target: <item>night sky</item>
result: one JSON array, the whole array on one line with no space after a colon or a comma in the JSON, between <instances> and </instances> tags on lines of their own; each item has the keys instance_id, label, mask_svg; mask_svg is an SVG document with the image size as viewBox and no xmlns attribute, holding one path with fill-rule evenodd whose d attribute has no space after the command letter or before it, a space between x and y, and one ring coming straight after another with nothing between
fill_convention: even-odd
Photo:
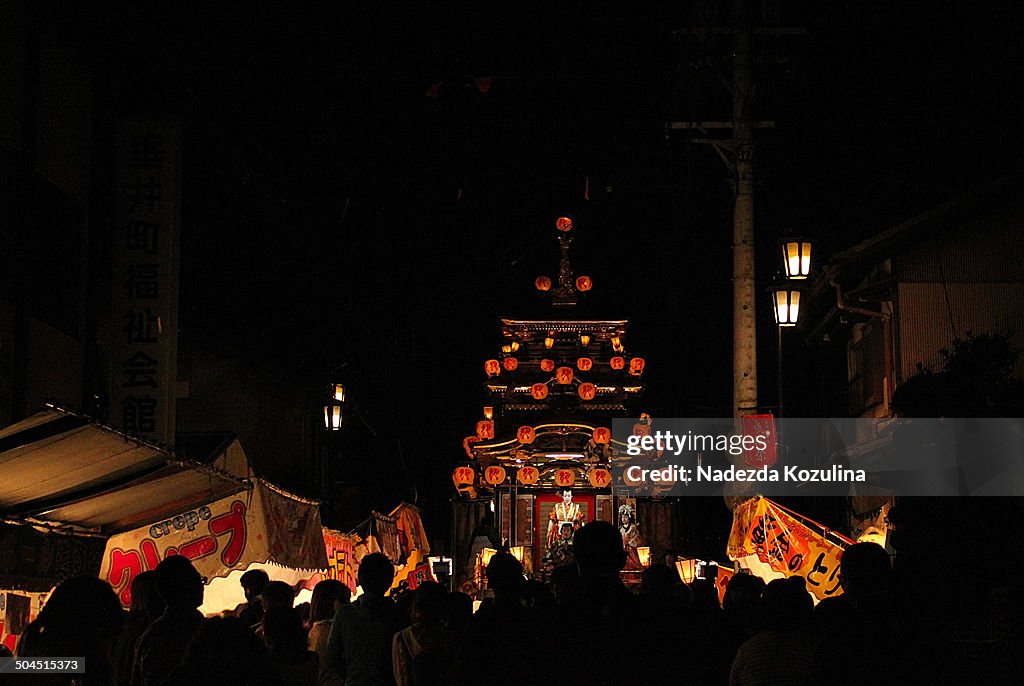
<instances>
[{"instance_id":1,"label":"night sky","mask_svg":"<svg viewBox=\"0 0 1024 686\"><path fill-rule=\"evenodd\" d=\"M309 383L345 362L352 392L371 422L380 424L401 407L402 451L423 491L446 497L448 470L483 403L482 361L497 352L499 316L543 316L549 311L531 287L535 276L558 271L554 218L566 212L576 218L573 266L596 282L586 307L597 316L631 318L631 348L646 353L649 408L654 416L727 416L731 402L731 187L729 171L710 147L664 131L666 121L729 119L727 44L683 39L675 30L727 18L713 3L657 2L600 11L583 2L533 4L323 3L227 10L219 3L180 3L63 17L125 114L180 113L186 121L181 327L208 333ZM821 257L983 182L1020 168L1020 11L961 3L867 2L782 4L778 25L806 27L806 34L755 40L757 95L754 118L775 120L775 128L757 130L756 206L760 280L767 284L775 272L774 241L785 232L814 238ZM762 397L774 394L774 332L767 303L760 302ZM485 95L476 79L491 79Z\"/></svg>"}]
</instances>

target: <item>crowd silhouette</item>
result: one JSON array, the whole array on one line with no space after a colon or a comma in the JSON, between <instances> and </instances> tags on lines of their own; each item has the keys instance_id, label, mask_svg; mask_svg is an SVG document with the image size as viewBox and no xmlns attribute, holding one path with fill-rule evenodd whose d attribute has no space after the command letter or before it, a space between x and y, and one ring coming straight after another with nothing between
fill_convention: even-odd
<instances>
[{"instance_id":1,"label":"crowd silhouette","mask_svg":"<svg viewBox=\"0 0 1024 686\"><path fill-rule=\"evenodd\" d=\"M387 595L396 570L381 553L364 556L357 574L362 593L350 603L348 587L332 579L319 582L307 607L293 608L295 590L257 571L243 575L247 604L220 616L205 618L197 610L203 599L203 579L188 559L174 555L133 581L131 612L124 613L110 585L93 577L77 577L61 582L19 641L17 656L81 656L86 658L86 675L19 675L17 683L158 686L162 684L416 686L474 684L727 684L733 686L773 685L954 683L978 667L952 659L944 627L922 619L918 597L895 582L888 553L875 543L859 543L844 550L840 575L843 594L814 605L800 576L766 582L749 574L734 574L720 603L716 585L702 578L684 585L672 567L657 563L644 570L638 590L630 591L619 578L627 557L617 528L595 521L575 532L573 564L555 569L548 584L525 579L521 563L506 550L493 555L487 569L488 594L475 613L471 597L428 581L394 599ZM989 665L985 675L1003 676Z\"/></svg>"}]
</instances>

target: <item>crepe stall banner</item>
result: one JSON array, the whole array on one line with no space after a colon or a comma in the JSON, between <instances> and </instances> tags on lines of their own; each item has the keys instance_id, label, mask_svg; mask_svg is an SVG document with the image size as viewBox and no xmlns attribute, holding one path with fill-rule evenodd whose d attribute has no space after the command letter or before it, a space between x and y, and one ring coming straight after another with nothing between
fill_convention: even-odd
<instances>
[{"instance_id":1,"label":"crepe stall banner","mask_svg":"<svg viewBox=\"0 0 1024 686\"><path fill-rule=\"evenodd\" d=\"M750 500L736 507L728 545L728 557L767 581L777 578L799 576L804 578L808 589L817 601L842 594L838 571L843 548L827 539L801 522L781 506L763 497ZM842 537L849 544L854 543Z\"/></svg>"},{"instance_id":2,"label":"crepe stall banner","mask_svg":"<svg viewBox=\"0 0 1024 686\"><path fill-rule=\"evenodd\" d=\"M174 514L151 525L111 537L107 542L99 576L110 583L126 608L131 604L131 582L141 572L155 569L161 560L172 555L183 555L189 558L202 576L209 578L224 576L236 569L243 569L255 562L270 562L296 569L321 570L327 566L319 514L315 504L288 495L258 480L255 487L196 508Z\"/></svg>"}]
</instances>

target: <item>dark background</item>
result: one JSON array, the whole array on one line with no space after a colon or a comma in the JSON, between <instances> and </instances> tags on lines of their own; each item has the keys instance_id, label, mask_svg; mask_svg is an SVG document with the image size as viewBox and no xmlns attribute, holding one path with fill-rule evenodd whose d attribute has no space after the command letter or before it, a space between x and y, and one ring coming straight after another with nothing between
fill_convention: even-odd
<instances>
[{"instance_id":1,"label":"dark background","mask_svg":"<svg viewBox=\"0 0 1024 686\"><path fill-rule=\"evenodd\" d=\"M341 364L362 418L343 441L337 465L356 481L379 481L370 504L382 510L399 497L417 501L439 519L445 515L450 469L481 411L483 360L497 352L500 316L543 316L550 311L534 294L533 279L558 272L553 219L563 213L576 218L573 267L596 282L586 306L603 317L631 319L629 346L648 358L646 409L654 416L728 416L731 412L731 173L710 147L665 130L666 121L730 119L729 44L725 38L681 36L678 28L726 24L730 3L655 2L600 10L582 2L464 5L460 3L260 4L189 3L63 7L47 20L59 22L103 85L117 116L179 114L185 122L181 327L223 342L311 387ZM805 34L755 40L756 118L776 121L775 128L756 130L756 215L759 281L766 285L778 269L774 243L783 234L810 236L818 259L1020 165L1020 9L966 3L964 2L753 3L778 25L805 27ZM826 414L835 378L803 371L802 364L843 354L808 350L797 337L786 348L788 414ZM767 406L775 398L775 331L765 299L759 303L760 396ZM477 78L491 78L485 95Z\"/></svg>"}]
</instances>

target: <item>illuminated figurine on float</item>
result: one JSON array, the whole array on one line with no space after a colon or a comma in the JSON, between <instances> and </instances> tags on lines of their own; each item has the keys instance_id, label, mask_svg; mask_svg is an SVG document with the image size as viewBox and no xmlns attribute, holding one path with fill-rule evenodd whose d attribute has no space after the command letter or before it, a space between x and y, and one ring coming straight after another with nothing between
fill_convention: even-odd
<instances>
[{"instance_id":1,"label":"illuminated figurine on float","mask_svg":"<svg viewBox=\"0 0 1024 686\"><path fill-rule=\"evenodd\" d=\"M622 543L627 556L624 570L644 570L639 556L638 549L643 543L639 528L635 520L635 511L631 504L627 503L620 506L618 510L620 519L620 525L619 530L622 537Z\"/></svg>"},{"instance_id":2,"label":"illuminated figurine on float","mask_svg":"<svg viewBox=\"0 0 1024 686\"><path fill-rule=\"evenodd\" d=\"M581 507L578 503L572 502L572 489L565 489L561 491L562 501L555 504L549 515L547 534L547 546L551 546L559 536L561 528L566 524L570 525L573 532L582 525L584 517Z\"/></svg>"},{"instance_id":3,"label":"illuminated figurine on float","mask_svg":"<svg viewBox=\"0 0 1024 686\"><path fill-rule=\"evenodd\" d=\"M549 544L542 561L542 573L544 577L549 577L551 572L556 568L572 565L575 561L573 546L574 525L569 522L563 522L559 529L559 537Z\"/></svg>"}]
</instances>

